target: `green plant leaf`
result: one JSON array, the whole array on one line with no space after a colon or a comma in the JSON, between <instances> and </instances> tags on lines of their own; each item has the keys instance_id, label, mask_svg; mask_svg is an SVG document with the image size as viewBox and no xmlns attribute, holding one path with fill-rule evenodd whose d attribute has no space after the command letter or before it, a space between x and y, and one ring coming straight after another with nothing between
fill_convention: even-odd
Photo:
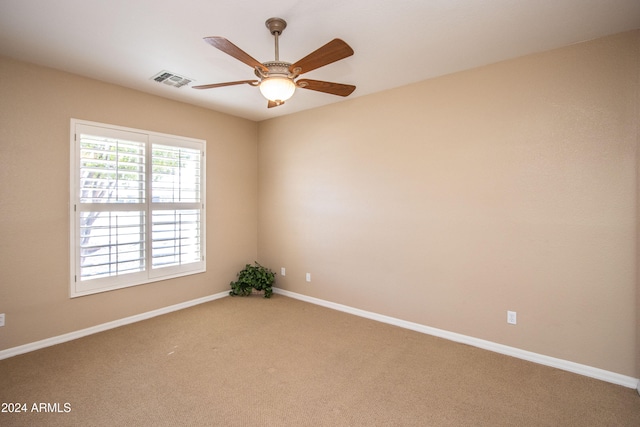
<instances>
[{"instance_id":1,"label":"green plant leaf","mask_svg":"<svg viewBox=\"0 0 640 427\"><path fill-rule=\"evenodd\" d=\"M230 294L235 295L246 296L251 294L253 289L260 291L264 291L264 298L270 298L273 292L272 286L275 282L275 273L268 268L261 265L256 261L254 261L254 265L246 264L244 269L237 273L238 280L230 283L231 289Z\"/></svg>"}]
</instances>

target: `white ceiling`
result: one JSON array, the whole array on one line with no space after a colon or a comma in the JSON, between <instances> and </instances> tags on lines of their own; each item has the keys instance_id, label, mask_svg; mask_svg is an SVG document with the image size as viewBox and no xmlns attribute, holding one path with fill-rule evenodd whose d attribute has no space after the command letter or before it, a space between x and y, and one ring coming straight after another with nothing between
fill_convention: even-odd
<instances>
[{"instance_id":1,"label":"white ceiling","mask_svg":"<svg viewBox=\"0 0 640 427\"><path fill-rule=\"evenodd\" d=\"M258 89L248 85L202 90L185 87L178 89L150 80L159 71L167 70L194 79L196 85L256 78L251 68L202 41L205 36L223 36L261 62L274 60L274 40L264 24L269 17L283 17L289 24L280 38L280 60L294 62L334 38L341 38L354 49L355 55L305 74L305 78L357 85L357 89L348 99L373 93L434 77L628 30L640 28L640 0L266 0L0 0L0 54L258 121L340 101L346 98L300 89L284 106L268 109Z\"/></svg>"}]
</instances>

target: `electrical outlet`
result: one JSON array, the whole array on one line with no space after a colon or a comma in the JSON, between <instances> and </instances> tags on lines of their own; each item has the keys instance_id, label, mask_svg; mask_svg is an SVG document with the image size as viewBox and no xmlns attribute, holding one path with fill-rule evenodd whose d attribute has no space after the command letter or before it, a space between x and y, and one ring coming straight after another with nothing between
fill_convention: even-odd
<instances>
[{"instance_id":1,"label":"electrical outlet","mask_svg":"<svg viewBox=\"0 0 640 427\"><path fill-rule=\"evenodd\" d=\"M507 323L515 325L516 323L517 325L517 313L513 311L507 311Z\"/></svg>"},{"instance_id":2,"label":"electrical outlet","mask_svg":"<svg viewBox=\"0 0 640 427\"><path fill-rule=\"evenodd\" d=\"M307 282L311 282L311 275L310 273L306 273L306 280Z\"/></svg>"},{"instance_id":3,"label":"electrical outlet","mask_svg":"<svg viewBox=\"0 0 640 427\"><path fill-rule=\"evenodd\" d=\"M281 276L285 276L286 274L286 272L285 267L281 267L281 271L280 274Z\"/></svg>"},{"instance_id":4,"label":"electrical outlet","mask_svg":"<svg viewBox=\"0 0 640 427\"><path fill-rule=\"evenodd\" d=\"M6 314L2 313L0 315L0 327L6 326L5 325L5 315Z\"/></svg>"}]
</instances>

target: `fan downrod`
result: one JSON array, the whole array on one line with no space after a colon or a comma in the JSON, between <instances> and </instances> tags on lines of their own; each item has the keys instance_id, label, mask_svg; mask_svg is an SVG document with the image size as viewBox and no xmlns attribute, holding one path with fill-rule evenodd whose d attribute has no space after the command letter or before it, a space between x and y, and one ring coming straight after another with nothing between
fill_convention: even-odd
<instances>
[{"instance_id":1,"label":"fan downrod","mask_svg":"<svg viewBox=\"0 0 640 427\"><path fill-rule=\"evenodd\" d=\"M286 28L287 24L285 20L281 18L273 17L274 18L269 18L265 23L266 26L269 30L272 35L274 35L278 34L278 35L282 34L283 30Z\"/></svg>"}]
</instances>

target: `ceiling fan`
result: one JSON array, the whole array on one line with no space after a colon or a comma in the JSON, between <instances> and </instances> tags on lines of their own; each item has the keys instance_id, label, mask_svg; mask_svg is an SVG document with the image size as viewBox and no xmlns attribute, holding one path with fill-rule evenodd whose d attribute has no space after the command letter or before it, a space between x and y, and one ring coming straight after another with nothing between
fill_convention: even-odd
<instances>
[{"instance_id":1,"label":"ceiling fan","mask_svg":"<svg viewBox=\"0 0 640 427\"><path fill-rule=\"evenodd\" d=\"M247 84L258 87L263 95L268 101L268 108L280 106L294 94L296 87L345 97L351 94L356 87L351 85L307 79L296 79L302 74L353 55L354 51L349 45L340 39L334 39L293 64L279 60L279 53L278 38L286 27L286 21L280 18L270 18L264 23L275 39L275 60L261 63L223 37L214 36L203 38L208 44L252 67L259 80L244 80L195 86L194 89L207 89L234 85Z\"/></svg>"}]
</instances>

